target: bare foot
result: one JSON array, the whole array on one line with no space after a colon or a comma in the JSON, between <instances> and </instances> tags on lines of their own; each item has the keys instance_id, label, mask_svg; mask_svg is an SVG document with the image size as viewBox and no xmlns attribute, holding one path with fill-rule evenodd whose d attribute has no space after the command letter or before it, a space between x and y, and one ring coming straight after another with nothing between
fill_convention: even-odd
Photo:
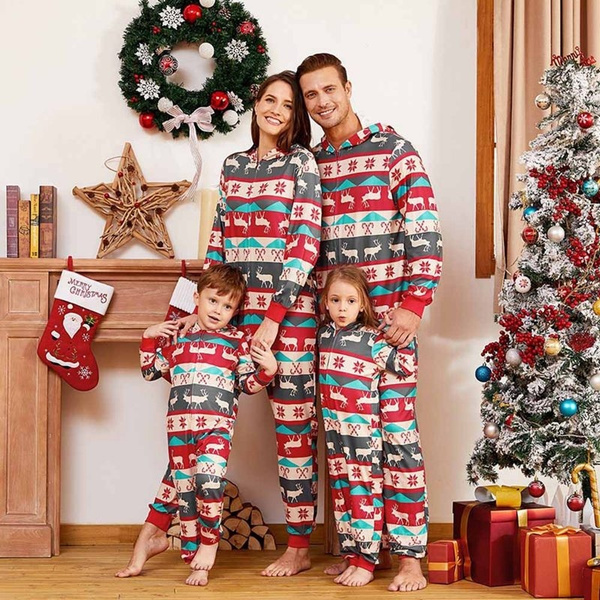
<instances>
[{"instance_id":1,"label":"bare foot","mask_svg":"<svg viewBox=\"0 0 600 600\"><path fill-rule=\"evenodd\" d=\"M375 570L386 570L392 568L392 561L390 553L388 549L381 549L379 553L378 561L375 566Z\"/></svg>"},{"instance_id":2,"label":"bare foot","mask_svg":"<svg viewBox=\"0 0 600 600\"><path fill-rule=\"evenodd\" d=\"M168 541L165 532L151 523L145 522L136 541L131 558L127 566L116 573L115 576L123 578L136 576L140 574L146 561L152 557L164 551L168 548Z\"/></svg>"},{"instance_id":3,"label":"bare foot","mask_svg":"<svg viewBox=\"0 0 600 600\"><path fill-rule=\"evenodd\" d=\"M349 566L343 573L334 580L335 583L351 587L358 587L366 585L374 579L373 573L361 567Z\"/></svg>"},{"instance_id":4,"label":"bare foot","mask_svg":"<svg viewBox=\"0 0 600 600\"><path fill-rule=\"evenodd\" d=\"M208 583L208 570L199 570L197 571L192 571L188 577L185 582L187 585L196 586L206 586Z\"/></svg>"},{"instance_id":5,"label":"bare foot","mask_svg":"<svg viewBox=\"0 0 600 600\"><path fill-rule=\"evenodd\" d=\"M209 570L213 567L218 547L218 543L209 545L201 544L189 566L194 570Z\"/></svg>"},{"instance_id":6,"label":"bare foot","mask_svg":"<svg viewBox=\"0 0 600 600\"><path fill-rule=\"evenodd\" d=\"M339 562L331 565L324 569L324 573L329 575L336 576L341 575L349 566L348 560L343 560Z\"/></svg>"},{"instance_id":7,"label":"bare foot","mask_svg":"<svg viewBox=\"0 0 600 600\"><path fill-rule=\"evenodd\" d=\"M398 574L394 578L392 582L388 587L389 591L416 591L426 588L427 582L421 570L420 559L409 557L400 557Z\"/></svg>"},{"instance_id":8,"label":"bare foot","mask_svg":"<svg viewBox=\"0 0 600 600\"><path fill-rule=\"evenodd\" d=\"M282 556L272 563L264 570L260 573L264 576L272 577L291 576L311 568L311 563L308 552L308 548L294 548L288 547Z\"/></svg>"}]
</instances>

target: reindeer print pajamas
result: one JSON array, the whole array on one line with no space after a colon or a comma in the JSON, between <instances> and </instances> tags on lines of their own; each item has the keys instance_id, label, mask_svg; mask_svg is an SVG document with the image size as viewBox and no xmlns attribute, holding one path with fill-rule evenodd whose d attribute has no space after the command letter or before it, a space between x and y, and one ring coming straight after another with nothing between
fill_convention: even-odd
<instances>
[{"instance_id":1,"label":"reindeer print pajamas","mask_svg":"<svg viewBox=\"0 0 600 600\"><path fill-rule=\"evenodd\" d=\"M387 370L395 373L403 380L413 379L416 360L414 343L403 349L395 349L384 341L382 333L356 323L340 329L332 323L319 330L319 390L326 436L328 463L336 526L342 553L351 564L372 571L378 558L383 522L382 477L382 437L380 413L379 384L382 373Z\"/></svg>"},{"instance_id":2,"label":"reindeer print pajamas","mask_svg":"<svg viewBox=\"0 0 600 600\"><path fill-rule=\"evenodd\" d=\"M258 162L256 150L233 154L225 160L221 178L221 195L207 254L206 265L223 261L240 267L246 280L248 292L238 317L238 325L249 337L254 334L265 316L280 324L279 334L272 347L278 362L278 374L268 390L276 426L279 478L286 515L289 546L306 548L314 524L317 486L316 475L316 440L317 426L315 406L316 288L312 274L319 252L321 217L321 194L317 166L312 154L300 146L293 146L288 154L274 149Z\"/></svg>"},{"instance_id":3,"label":"reindeer print pajamas","mask_svg":"<svg viewBox=\"0 0 600 600\"><path fill-rule=\"evenodd\" d=\"M380 318L396 306L407 309L421 317L426 306L430 304L441 274L442 244L436 205L428 177L416 149L390 127L374 124L358 132L342 143L338 151L324 138L314 151L321 176L323 215L320 259L317 268L318 289L322 290L329 271L339 264L353 264L364 271L369 283L371 299ZM381 414L383 437L384 513L391 553L421 558L426 551L428 514L424 466L414 408L416 397L416 364L414 379L400 379L387 371L383 376L380 387Z\"/></svg>"},{"instance_id":4,"label":"reindeer print pajamas","mask_svg":"<svg viewBox=\"0 0 600 600\"><path fill-rule=\"evenodd\" d=\"M230 326L217 331L205 331L197 324L190 329L185 338L179 338L176 343L159 348L153 339L143 338L140 350L141 371L145 379L154 380L166 375L172 381L167 416L167 427L169 454L169 467L150 510L147 521L166 531L178 509L181 523L181 556L187 563L192 560L201 543L208 544L218 543L227 465L237 411L239 390L252 394L262 390L272 379L256 368L250 356L248 342L242 332Z\"/></svg>"}]
</instances>

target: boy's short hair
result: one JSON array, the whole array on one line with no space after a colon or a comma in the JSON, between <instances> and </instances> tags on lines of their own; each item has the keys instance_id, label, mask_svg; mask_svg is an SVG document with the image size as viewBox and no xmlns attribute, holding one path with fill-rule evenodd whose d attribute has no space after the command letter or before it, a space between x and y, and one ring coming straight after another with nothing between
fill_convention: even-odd
<instances>
[{"instance_id":1,"label":"boy's short hair","mask_svg":"<svg viewBox=\"0 0 600 600\"><path fill-rule=\"evenodd\" d=\"M241 303L246 293L247 289L246 283L240 269L231 265L225 264L213 264L203 271L198 278L197 291L200 294L204 289L209 288L215 289L219 295L226 295L231 294L234 301L237 301L238 307Z\"/></svg>"},{"instance_id":2,"label":"boy's short hair","mask_svg":"<svg viewBox=\"0 0 600 600\"><path fill-rule=\"evenodd\" d=\"M348 81L347 72L340 59L334 55L327 53L318 53L306 57L298 67L296 71L296 77L298 81L305 74L313 72L330 66L336 69L343 85L345 85Z\"/></svg>"}]
</instances>

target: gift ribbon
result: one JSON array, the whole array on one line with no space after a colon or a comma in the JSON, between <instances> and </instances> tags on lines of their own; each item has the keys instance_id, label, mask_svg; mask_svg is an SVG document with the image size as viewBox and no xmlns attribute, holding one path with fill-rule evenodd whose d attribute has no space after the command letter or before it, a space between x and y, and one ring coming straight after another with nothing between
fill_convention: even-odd
<instances>
[{"instance_id":1,"label":"gift ribbon","mask_svg":"<svg viewBox=\"0 0 600 600\"><path fill-rule=\"evenodd\" d=\"M557 558L558 597L569 597L571 586L569 564L569 543L568 536L571 534L577 534L579 530L572 527L560 527L554 524L543 525L536 527L526 532L525 543L524 574L524 588L529 593L529 545L531 536L549 534L556 536Z\"/></svg>"},{"instance_id":2,"label":"gift ribbon","mask_svg":"<svg viewBox=\"0 0 600 600\"><path fill-rule=\"evenodd\" d=\"M210 107L199 107L194 112L189 115L185 114L178 105L175 105L165 112L174 117L163 122L163 126L166 131L170 133L175 129L179 129L183 124L187 124L189 128L190 149L196 166L196 171L190 187L181 195L180 200L192 199L196 190L200 178L202 167L202 158L198 146L198 140L196 130L196 125L201 131L212 132L215 127L212 123L212 115L215 111Z\"/></svg>"},{"instance_id":3,"label":"gift ribbon","mask_svg":"<svg viewBox=\"0 0 600 600\"><path fill-rule=\"evenodd\" d=\"M463 561L460 555L460 548L458 540L439 540L441 541L452 544L454 549L454 555L457 559L455 561L445 562L429 562L428 567L429 571L448 571L454 568L453 581L458 581L459 577L459 568L463 565Z\"/></svg>"},{"instance_id":4,"label":"gift ribbon","mask_svg":"<svg viewBox=\"0 0 600 600\"><path fill-rule=\"evenodd\" d=\"M494 500L498 508L510 508L519 509L522 503L522 492L526 486L507 486L489 485L476 488L475 493L475 497L481 502L491 501Z\"/></svg>"},{"instance_id":5,"label":"gift ribbon","mask_svg":"<svg viewBox=\"0 0 600 600\"><path fill-rule=\"evenodd\" d=\"M592 572L591 595L592 600L594 600L600 597L600 570L594 569Z\"/></svg>"}]
</instances>

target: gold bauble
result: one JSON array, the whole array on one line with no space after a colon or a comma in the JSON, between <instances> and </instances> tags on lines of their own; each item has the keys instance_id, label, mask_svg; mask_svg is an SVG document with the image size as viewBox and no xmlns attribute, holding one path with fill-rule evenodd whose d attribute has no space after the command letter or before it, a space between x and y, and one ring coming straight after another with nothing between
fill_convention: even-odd
<instances>
[{"instance_id":1,"label":"gold bauble","mask_svg":"<svg viewBox=\"0 0 600 600\"><path fill-rule=\"evenodd\" d=\"M599 299L595 301L592 307L595 314L600 316L600 299Z\"/></svg>"},{"instance_id":2,"label":"gold bauble","mask_svg":"<svg viewBox=\"0 0 600 600\"><path fill-rule=\"evenodd\" d=\"M544 350L547 355L554 356L560 353L562 347L560 341L556 338L548 338L545 342L544 346Z\"/></svg>"}]
</instances>

